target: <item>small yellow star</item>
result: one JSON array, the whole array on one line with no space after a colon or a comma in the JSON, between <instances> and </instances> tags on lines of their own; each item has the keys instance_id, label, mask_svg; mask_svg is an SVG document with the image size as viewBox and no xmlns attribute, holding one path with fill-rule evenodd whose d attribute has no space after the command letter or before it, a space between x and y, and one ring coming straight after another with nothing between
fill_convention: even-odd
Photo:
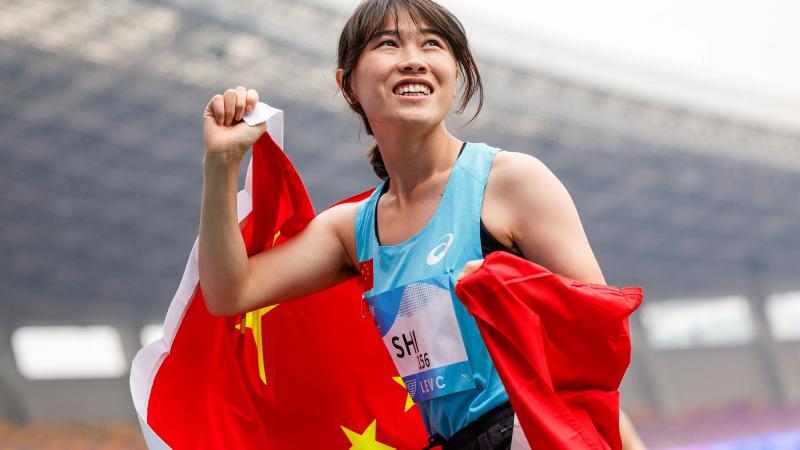
<instances>
[{"instance_id":1,"label":"small yellow star","mask_svg":"<svg viewBox=\"0 0 800 450\"><path fill-rule=\"evenodd\" d=\"M379 442L376 439L377 418L365 429L365 431L360 434L342 426L341 427L351 444L350 450L395 450L394 448Z\"/></svg>"},{"instance_id":2,"label":"small yellow star","mask_svg":"<svg viewBox=\"0 0 800 450\"><path fill-rule=\"evenodd\" d=\"M410 394L407 395L404 412L407 412L410 408L414 406L415 404ZM404 382L401 377L397 376L398 377L392 377L393 380L405 388L407 388Z\"/></svg>"}]
</instances>

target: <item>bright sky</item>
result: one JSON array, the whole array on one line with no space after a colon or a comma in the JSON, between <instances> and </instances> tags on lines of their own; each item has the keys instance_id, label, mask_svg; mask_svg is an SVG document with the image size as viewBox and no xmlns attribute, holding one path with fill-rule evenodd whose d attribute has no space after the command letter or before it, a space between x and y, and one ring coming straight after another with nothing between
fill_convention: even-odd
<instances>
[{"instance_id":1,"label":"bright sky","mask_svg":"<svg viewBox=\"0 0 800 450\"><path fill-rule=\"evenodd\" d=\"M572 60L580 60L583 54L603 59L618 72L638 72L640 78L649 73L664 78L687 80L778 101L790 116L800 108L800 2L793 0L649 0L495 0L489 1L439 0L462 20L477 50L486 37L508 30L517 37L495 42L492 49L502 46L541 65L547 65L549 59L557 66L558 52L542 52L542 44L579 55ZM346 12L352 11L358 0L316 0ZM583 64L588 70L578 69L574 72L593 72L590 64Z\"/></svg>"},{"instance_id":2,"label":"bright sky","mask_svg":"<svg viewBox=\"0 0 800 450\"><path fill-rule=\"evenodd\" d=\"M672 0L666 1L610 0L599 1L575 0L544 1L538 0L492 0L492 9L475 2L443 0L444 5L464 15L482 17L487 21L556 43L690 76L766 94L781 96L788 94L800 101L800 3L795 0Z\"/></svg>"}]
</instances>

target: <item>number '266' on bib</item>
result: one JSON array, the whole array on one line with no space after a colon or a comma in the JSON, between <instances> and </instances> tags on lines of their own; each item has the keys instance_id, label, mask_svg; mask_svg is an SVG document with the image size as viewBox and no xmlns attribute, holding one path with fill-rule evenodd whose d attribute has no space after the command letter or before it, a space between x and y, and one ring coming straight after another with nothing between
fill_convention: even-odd
<instances>
[{"instance_id":1,"label":"number '266' on bib","mask_svg":"<svg viewBox=\"0 0 800 450\"><path fill-rule=\"evenodd\" d=\"M418 402L474 388L472 373L459 326L457 321L447 275L442 274L367 297L365 297L383 340L413 400Z\"/></svg>"}]
</instances>

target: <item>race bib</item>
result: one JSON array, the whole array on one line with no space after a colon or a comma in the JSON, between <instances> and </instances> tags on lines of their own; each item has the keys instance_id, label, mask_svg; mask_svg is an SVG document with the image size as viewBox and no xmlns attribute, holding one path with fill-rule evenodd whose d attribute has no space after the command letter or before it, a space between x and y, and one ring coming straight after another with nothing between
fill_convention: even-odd
<instances>
[{"instance_id":1,"label":"race bib","mask_svg":"<svg viewBox=\"0 0 800 450\"><path fill-rule=\"evenodd\" d=\"M417 402L474 388L471 369L454 309L449 286L449 277L445 274L437 276L396 288L366 298L383 340L413 400Z\"/></svg>"}]
</instances>

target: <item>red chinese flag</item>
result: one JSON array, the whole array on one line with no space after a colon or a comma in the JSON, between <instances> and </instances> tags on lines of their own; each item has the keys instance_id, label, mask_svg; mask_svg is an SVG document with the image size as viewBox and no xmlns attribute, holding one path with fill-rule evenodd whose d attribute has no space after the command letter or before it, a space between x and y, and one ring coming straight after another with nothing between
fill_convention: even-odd
<instances>
[{"instance_id":1,"label":"red chinese flag","mask_svg":"<svg viewBox=\"0 0 800 450\"><path fill-rule=\"evenodd\" d=\"M619 386L630 361L631 350L628 317L642 302L642 289L637 287L616 288L609 286L579 282L550 272L538 265L505 252L489 254L481 268L457 283L456 293L475 319L531 447L551 450L621 449L618 421L619 405Z\"/></svg>"},{"instance_id":2,"label":"red chinese flag","mask_svg":"<svg viewBox=\"0 0 800 450\"><path fill-rule=\"evenodd\" d=\"M363 281L360 276L313 295L237 317L225 318L212 317L207 311L198 284L196 243L180 286L170 306L165 323L164 338L142 349L134 361L130 377L133 399L146 440L151 448L195 449L200 448L273 449L422 448L427 436L419 413L399 378L366 306L362 304ZM315 215L299 175L267 132L254 146L252 171L252 211L248 189L239 193L238 203L243 236L250 256L296 235ZM367 196L368 192L347 200L356 201Z\"/></svg>"},{"instance_id":3,"label":"red chinese flag","mask_svg":"<svg viewBox=\"0 0 800 450\"><path fill-rule=\"evenodd\" d=\"M417 449L426 445L426 434L419 414L400 380L360 294L372 284L370 261L361 264L362 275L316 294L232 318L214 318L207 312L198 283L196 243L164 323L164 338L146 346L136 355L131 372L131 394L149 448L391 449ZM616 288L578 282L553 274L535 264L500 251L488 256L482 268L457 284L456 293L473 314L529 441L537 449L619 449L618 410L618 387L630 359L630 337L626 319L642 300L641 288ZM237 197L243 238L250 255L268 249L297 234L315 216L304 186L290 162L267 133L256 143L246 188ZM282 124L269 123L269 130L282 141ZM366 192L344 201L358 201L370 194Z\"/></svg>"}]
</instances>

